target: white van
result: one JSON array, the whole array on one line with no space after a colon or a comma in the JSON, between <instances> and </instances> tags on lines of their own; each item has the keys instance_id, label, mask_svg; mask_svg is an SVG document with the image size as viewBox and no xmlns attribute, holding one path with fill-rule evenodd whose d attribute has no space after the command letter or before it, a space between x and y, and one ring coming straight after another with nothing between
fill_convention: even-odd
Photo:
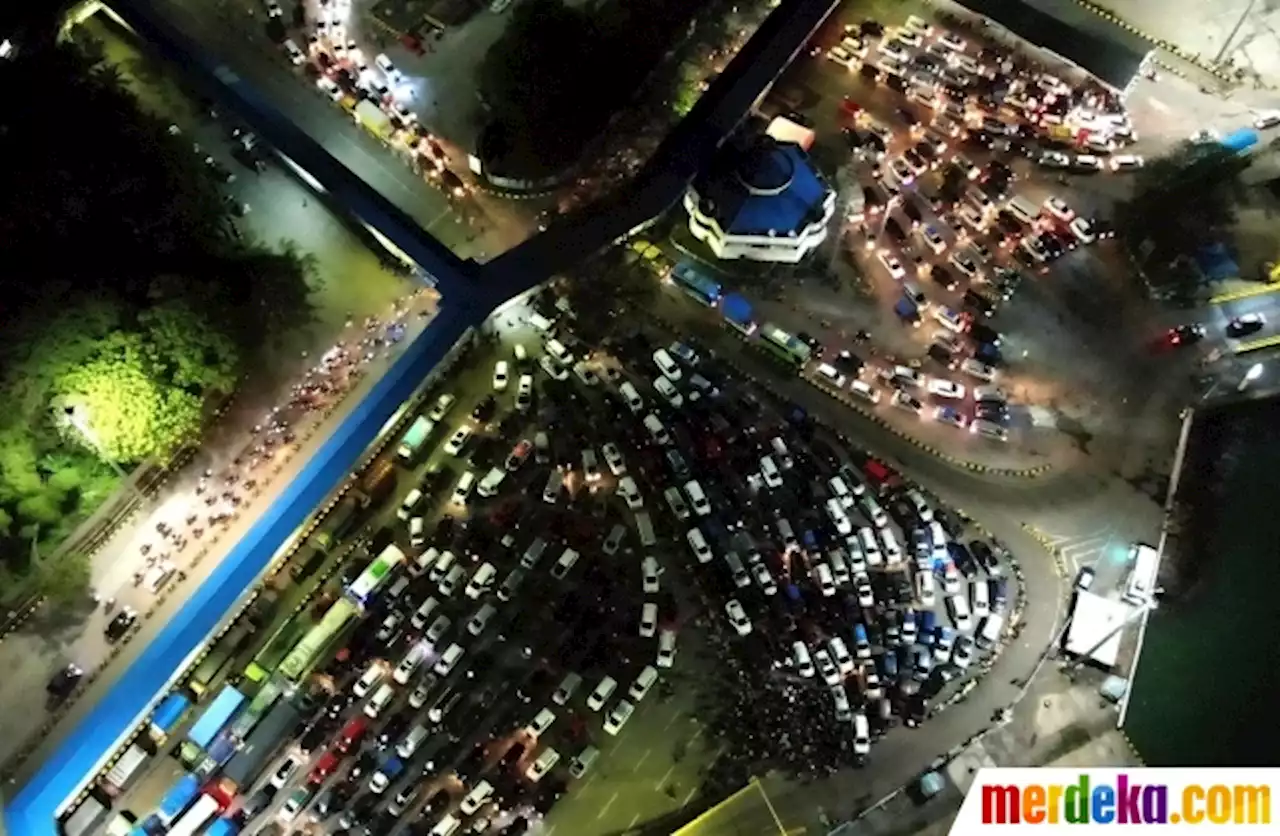
<instances>
[{"instance_id":1,"label":"white van","mask_svg":"<svg viewBox=\"0 0 1280 836\"><path fill-rule=\"evenodd\" d=\"M766 455L760 458L760 474L767 487L774 489L781 487L783 482L780 472L776 464L771 457Z\"/></svg>"},{"instance_id":2,"label":"white van","mask_svg":"<svg viewBox=\"0 0 1280 836\"><path fill-rule=\"evenodd\" d=\"M853 394L870 403L878 403L880 399L880 395L879 390L867 382L860 380L854 380L850 385L850 390Z\"/></svg>"},{"instance_id":3,"label":"white van","mask_svg":"<svg viewBox=\"0 0 1280 836\"><path fill-rule=\"evenodd\" d=\"M578 560L580 556L579 552L571 548L566 547L554 566L551 571L551 576L556 579L562 579L566 577Z\"/></svg>"},{"instance_id":4,"label":"white van","mask_svg":"<svg viewBox=\"0 0 1280 836\"><path fill-rule=\"evenodd\" d=\"M734 584L739 588L744 588L751 585L751 578L737 552L729 551L724 554L724 559L729 568ZM645 558L649 561L653 558Z\"/></svg>"},{"instance_id":5,"label":"white van","mask_svg":"<svg viewBox=\"0 0 1280 836\"><path fill-rule=\"evenodd\" d=\"M770 445L783 469L788 469L792 467L794 462L785 441L780 437L775 436L770 440Z\"/></svg>"},{"instance_id":6,"label":"white van","mask_svg":"<svg viewBox=\"0 0 1280 836\"><path fill-rule=\"evenodd\" d=\"M397 517L403 521L407 521L413 514L417 507L423 499L423 494L420 489L414 488L405 498L397 511Z\"/></svg>"},{"instance_id":7,"label":"white van","mask_svg":"<svg viewBox=\"0 0 1280 836\"><path fill-rule=\"evenodd\" d=\"M410 573L415 576L419 576L431 570L440 555L440 550L433 546L420 553L415 559L410 569Z\"/></svg>"},{"instance_id":8,"label":"white van","mask_svg":"<svg viewBox=\"0 0 1280 836\"><path fill-rule=\"evenodd\" d=\"M462 820L452 814L447 814L438 821L429 832L429 836L454 836L462 826Z\"/></svg>"},{"instance_id":9,"label":"white van","mask_svg":"<svg viewBox=\"0 0 1280 836\"><path fill-rule=\"evenodd\" d=\"M864 756L870 753L870 734L869 723L864 713L860 712L854 715L854 750L856 755Z\"/></svg>"},{"instance_id":10,"label":"white van","mask_svg":"<svg viewBox=\"0 0 1280 836\"><path fill-rule=\"evenodd\" d=\"M428 737L429 733L428 728L422 725L415 725L401 743L397 747L397 753L403 758L410 758Z\"/></svg>"},{"instance_id":11,"label":"white van","mask_svg":"<svg viewBox=\"0 0 1280 836\"><path fill-rule=\"evenodd\" d=\"M410 519L408 529L410 543L411 547L416 548L420 547L425 544L426 539L425 532L425 522L422 516L416 516Z\"/></svg>"},{"instance_id":12,"label":"white van","mask_svg":"<svg viewBox=\"0 0 1280 836\"><path fill-rule=\"evenodd\" d=\"M364 713L371 718L377 718L384 709L390 704L394 697L395 693L395 689L388 683L382 683L364 708Z\"/></svg>"},{"instance_id":13,"label":"white van","mask_svg":"<svg viewBox=\"0 0 1280 836\"><path fill-rule=\"evenodd\" d=\"M666 446L671 444L672 440L666 428L656 415L648 413L642 421L654 441L661 445Z\"/></svg>"},{"instance_id":14,"label":"white van","mask_svg":"<svg viewBox=\"0 0 1280 836\"><path fill-rule=\"evenodd\" d=\"M983 619L990 614L989 589L987 583L981 581L971 584L972 596L972 606L974 618Z\"/></svg>"},{"instance_id":15,"label":"white van","mask_svg":"<svg viewBox=\"0 0 1280 836\"><path fill-rule=\"evenodd\" d=\"M858 529L858 540L867 563L874 568L883 564L883 558L878 540L872 528L867 526L863 526Z\"/></svg>"},{"instance_id":16,"label":"white van","mask_svg":"<svg viewBox=\"0 0 1280 836\"><path fill-rule=\"evenodd\" d=\"M798 674L802 677L807 678L812 678L815 674L815 670L809 650L803 641L794 641L792 648L792 661Z\"/></svg>"},{"instance_id":17,"label":"white van","mask_svg":"<svg viewBox=\"0 0 1280 836\"><path fill-rule=\"evenodd\" d=\"M480 482L477 491L479 496L488 498L496 495L507 474L506 468L493 467Z\"/></svg>"},{"instance_id":18,"label":"white van","mask_svg":"<svg viewBox=\"0 0 1280 836\"><path fill-rule=\"evenodd\" d=\"M420 642L411 647L397 666L393 674L393 679L397 684L406 685L428 655L428 646Z\"/></svg>"},{"instance_id":19,"label":"white van","mask_svg":"<svg viewBox=\"0 0 1280 836\"><path fill-rule=\"evenodd\" d=\"M852 509L855 504L855 498L852 491L842 477L837 475L830 478L827 483L833 498L838 501L843 508L848 509Z\"/></svg>"},{"instance_id":20,"label":"white van","mask_svg":"<svg viewBox=\"0 0 1280 836\"><path fill-rule=\"evenodd\" d=\"M428 596L411 617L411 625L416 630L422 630L429 621L434 611L440 606L440 602L433 596Z\"/></svg>"},{"instance_id":21,"label":"white van","mask_svg":"<svg viewBox=\"0 0 1280 836\"><path fill-rule=\"evenodd\" d=\"M711 506L699 482L695 480L689 480L683 487L685 493L694 509L695 514L700 517L708 516L712 510Z\"/></svg>"},{"instance_id":22,"label":"white van","mask_svg":"<svg viewBox=\"0 0 1280 836\"><path fill-rule=\"evenodd\" d=\"M628 691L629 697L633 702L639 702L645 697L658 678L658 671L653 665L647 665L640 673L633 682Z\"/></svg>"},{"instance_id":23,"label":"white van","mask_svg":"<svg viewBox=\"0 0 1280 836\"><path fill-rule=\"evenodd\" d=\"M465 506L476 484L477 478L474 471L467 470L459 479L454 489L451 499L452 504Z\"/></svg>"},{"instance_id":24,"label":"white van","mask_svg":"<svg viewBox=\"0 0 1280 836\"><path fill-rule=\"evenodd\" d=\"M560 755L554 747L547 747L527 769L524 777L531 782L536 782L554 767L560 761Z\"/></svg>"},{"instance_id":25,"label":"white van","mask_svg":"<svg viewBox=\"0 0 1280 836\"><path fill-rule=\"evenodd\" d=\"M617 687L617 681L612 677L606 675L588 697L586 701L588 708L594 711L599 711L614 693Z\"/></svg>"},{"instance_id":26,"label":"white van","mask_svg":"<svg viewBox=\"0 0 1280 836\"><path fill-rule=\"evenodd\" d=\"M1036 221L1040 214L1040 206L1034 202L1025 197L1018 196L1011 199L1007 205L1007 209L1016 217L1025 223L1030 224Z\"/></svg>"},{"instance_id":27,"label":"white van","mask_svg":"<svg viewBox=\"0 0 1280 836\"><path fill-rule=\"evenodd\" d=\"M699 563L704 564L712 560L713 554L711 549L704 536L699 528L694 527L687 532L686 537L689 546Z\"/></svg>"},{"instance_id":28,"label":"white van","mask_svg":"<svg viewBox=\"0 0 1280 836\"><path fill-rule=\"evenodd\" d=\"M582 677L577 673L572 671L567 673L551 696L553 703L560 705L565 705L582 683Z\"/></svg>"},{"instance_id":29,"label":"white van","mask_svg":"<svg viewBox=\"0 0 1280 836\"><path fill-rule=\"evenodd\" d=\"M449 675L465 653L465 649L456 643L451 643L439 660L436 663L433 669L435 673L442 677Z\"/></svg>"},{"instance_id":30,"label":"white van","mask_svg":"<svg viewBox=\"0 0 1280 836\"><path fill-rule=\"evenodd\" d=\"M627 406L633 414L638 414L643 411L645 406L644 401L632 383L627 380L620 384L619 390L623 397Z\"/></svg>"},{"instance_id":31,"label":"white van","mask_svg":"<svg viewBox=\"0 0 1280 836\"><path fill-rule=\"evenodd\" d=\"M654 351L652 356L655 363L662 375L672 382L677 382L681 380L682 376L682 371L680 367L665 349L659 348Z\"/></svg>"},{"instance_id":32,"label":"white van","mask_svg":"<svg viewBox=\"0 0 1280 836\"><path fill-rule=\"evenodd\" d=\"M465 589L465 596L474 600L477 599L486 592L496 578L497 571L495 566L491 563L486 561L477 570L468 583Z\"/></svg>"},{"instance_id":33,"label":"white van","mask_svg":"<svg viewBox=\"0 0 1280 836\"><path fill-rule=\"evenodd\" d=\"M385 670L382 664L378 661L374 661L369 665L361 676L356 682L353 687L353 692L356 697L363 697L371 691L383 678L385 674Z\"/></svg>"},{"instance_id":34,"label":"white van","mask_svg":"<svg viewBox=\"0 0 1280 836\"><path fill-rule=\"evenodd\" d=\"M904 554L902 547L898 542L896 534L892 528L885 528L880 533L886 563L889 568L895 568L903 562Z\"/></svg>"},{"instance_id":35,"label":"white van","mask_svg":"<svg viewBox=\"0 0 1280 836\"><path fill-rule=\"evenodd\" d=\"M864 513L872 522L878 528L883 529L888 527L889 523L888 516L878 502L872 497L868 495L862 497L860 501L860 505Z\"/></svg>"},{"instance_id":36,"label":"white van","mask_svg":"<svg viewBox=\"0 0 1280 836\"><path fill-rule=\"evenodd\" d=\"M982 623L976 638L977 645L984 650L991 650L999 642L1003 627L1003 616L998 613L989 615Z\"/></svg>"},{"instance_id":37,"label":"white van","mask_svg":"<svg viewBox=\"0 0 1280 836\"><path fill-rule=\"evenodd\" d=\"M545 552L548 544L545 539L538 537L531 543L522 556L520 563L521 568L528 570L535 568L538 563Z\"/></svg>"},{"instance_id":38,"label":"white van","mask_svg":"<svg viewBox=\"0 0 1280 836\"><path fill-rule=\"evenodd\" d=\"M600 751L596 746L588 745L582 752L577 755L571 763L569 769L570 775L575 778L582 778L589 770L595 761L599 757Z\"/></svg>"},{"instance_id":39,"label":"white van","mask_svg":"<svg viewBox=\"0 0 1280 836\"><path fill-rule=\"evenodd\" d=\"M451 550L447 550L439 554L438 558L430 570L428 576L429 581L434 582L438 582L453 569L456 563L456 556Z\"/></svg>"},{"instance_id":40,"label":"white van","mask_svg":"<svg viewBox=\"0 0 1280 836\"><path fill-rule=\"evenodd\" d=\"M553 468L545 485L542 497L545 503L553 505L557 503L562 489L564 480L562 472L557 468Z\"/></svg>"},{"instance_id":41,"label":"white van","mask_svg":"<svg viewBox=\"0 0 1280 836\"><path fill-rule=\"evenodd\" d=\"M545 348L547 353L562 365L567 366L572 364L574 358L565 345L555 338L552 338L545 341Z\"/></svg>"},{"instance_id":42,"label":"white van","mask_svg":"<svg viewBox=\"0 0 1280 836\"><path fill-rule=\"evenodd\" d=\"M907 498L911 504L917 516L923 524L928 524L934 522L934 513L932 507L921 493L917 489L912 489L906 492Z\"/></svg>"},{"instance_id":43,"label":"white van","mask_svg":"<svg viewBox=\"0 0 1280 836\"><path fill-rule=\"evenodd\" d=\"M837 585L847 585L852 577L846 555L843 549L836 548L828 551L827 556L833 577Z\"/></svg>"},{"instance_id":44,"label":"white van","mask_svg":"<svg viewBox=\"0 0 1280 836\"><path fill-rule=\"evenodd\" d=\"M403 575L396 579L388 590L387 595L388 599L393 600L399 599L404 593L411 583L411 579L407 576Z\"/></svg>"},{"instance_id":45,"label":"white van","mask_svg":"<svg viewBox=\"0 0 1280 836\"><path fill-rule=\"evenodd\" d=\"M489 622L496 613L498 609L491 603L485 602L469 620L466 626L467 632L474 636L478 636L482 634Z\"/></svg>"}]
</instances>

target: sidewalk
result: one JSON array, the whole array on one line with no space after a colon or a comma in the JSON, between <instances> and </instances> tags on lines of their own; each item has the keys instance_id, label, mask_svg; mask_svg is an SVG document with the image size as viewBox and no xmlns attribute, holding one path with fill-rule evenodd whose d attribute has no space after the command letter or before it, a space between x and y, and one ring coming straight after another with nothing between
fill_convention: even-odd
<instances>
[{"instance_id":1,"label":"sidewalk","mask_svg":"<svg viewBox=\"0 0 1280 836\"><path fill-rule=\"evenodd\" d=\"M117 607L133 605L143 617L130 636L117 645L108 645L102 632L110 616L97 609L73 624L61 621L56 613L39 613L23 630L0 643L0 665L11 673L0 685L0 703L6 710L0 717L0 757L7 773L38 763L109 688L118 673L149 643L186 599L180 592L191 582L199 583L270 506L276 492L267 488L289 483L297 475L332 428L356 406L385 371L400 349L420 333L430 319L419 315L434 308L434 299L417 295L410 311L406 311L405 336L393 350L384 350L370 362L341 399L330 403L312 419L295 427L297 441L277 452L271 468L258 475L260 481L223 525L171 554L176 574L154 596L127 583L138 563L138 546L157 537L151 522L161 515L179 524L195 493L183 490L194 486L200 475L192 472L174 484L172 495L138 525L122 532L99 554L98 579L124 581ZM51 714L45 709L44 683L68 661L74 661L86 670L85 682L73 700Z\"/></svg>"}]
</instances>

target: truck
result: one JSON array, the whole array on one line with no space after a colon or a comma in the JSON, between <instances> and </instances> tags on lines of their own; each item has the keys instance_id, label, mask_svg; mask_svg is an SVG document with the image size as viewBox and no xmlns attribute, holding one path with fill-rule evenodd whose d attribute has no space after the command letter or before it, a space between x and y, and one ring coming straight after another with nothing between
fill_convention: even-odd
<instances>
[{"instance_id":1,"label":"truck","mask_svg":"<svg viewBox=\"0 0 1280 836\"><path fill-rule=\"evenodd\" d=\"M390 139L395 129L390 117L375 104L367 99L363 99L354 107L353 115L356 122L375 136L385 141Z\"/></svg>"},{"instance_id":2,"label":"truck","mask_svg":"<svg viewBox=\"0 0 1280 836\"><path fill-rule=\"evenodd\" d=\"M187 685L197 699L202 698L219 675L226 672L228 668L240 651L246 647L256 630L253 620L243 616L222 636L218 639L192 673Z\"/></svg>"},{"instance_id":3,"label":"truck","mask_svg":"<svg viewBox=\"0 0 1280 836\"><path fill-rule=\"evenodd\" d=\"M370 779L369 788L372 793L381 794L404 772L404 764L398 756L391 756Z\"/></svg>"},{"instance_id":4,"label":"truck","mask_svg":"<svg viewBox=\"0 0 1280 836\"><path fill-rule=\"evenodd\" d=\"M378 505L389 497L396 485L396 471L394 463L388 459L378 459L368 470L358 486L359 496L361 507L365 509Z\"/></svg>"},{"instance_id":5,"label":"truck","mask_svg":"<svg viewBox=\"0 0 1280 836\"><path fill-rule=\"evenodd\" d=\"M418 416L411 425L402 438L397 450L397 457L408 466L414 464L425 442L435 428L435 423L425 416Z\"/></svg>"},{"instance_id":6,"label":"truck","mask_svg":"<svg viewBox=\"0 0 1280 836\"><path fill-rule=\"evenodd\" d=\"M323 519L320 525L310 538L310 542L318 551L326 553L349 532L357 520L357 513L361 509L358 497L346 497Z\"/></svg>"}]
</instances>

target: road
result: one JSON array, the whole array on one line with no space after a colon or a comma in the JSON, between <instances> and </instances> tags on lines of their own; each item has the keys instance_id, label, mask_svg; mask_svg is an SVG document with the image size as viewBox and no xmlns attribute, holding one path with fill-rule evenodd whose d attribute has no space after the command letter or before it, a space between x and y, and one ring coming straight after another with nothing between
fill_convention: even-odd
<instances>
[{"instance_id":1,"label":"road","mask_svg":"<svg viewBox=\"0 0 1280 836\"><path fill-rule=\"evenodd\" d=\"M259 5L252 0L242 0L224 5L176 0L155 0L154 7L191 39L199 43L257 89L284 115L339 161L416 222L429 234L462 257L483 261L527 238L534 227L534 211L528 203L507 201L481 192L456 202L413 172L389 149L362 129L298 70L290 65L283 51L266 38ZM453 165L459 173L466 171L465 158L457 158ZM308 30L292 33L298 43L306 43ZM253 18L247 13L250 8L259 9ZM366 52L373 55L379 50L366 47Z\"/></svg>"}]
</instances>

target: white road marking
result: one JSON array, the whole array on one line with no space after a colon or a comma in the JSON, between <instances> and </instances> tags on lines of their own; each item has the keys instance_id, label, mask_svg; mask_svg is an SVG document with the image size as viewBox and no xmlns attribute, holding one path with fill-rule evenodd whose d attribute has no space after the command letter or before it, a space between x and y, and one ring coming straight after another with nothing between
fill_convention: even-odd
<instances>
[{"instance_id":1,"label":"white road marking","mask_svg":"<svg viewBox=\"0 0 1280 836\"><path fill-rule=\"evenodd\" d=\"M597 815L597 819L603 818L612 804L615 802L619 794L616 790L608 801L601 808Z\"/></svg>"},{"instance_id":2,"label":"white road marking","mask_svg":"<svg viewBox=\"0 0 1280 836\"><path fill-rule=\"evenodd\" d=\"M681 808L687 806L692 800L698 792L698 787L695 786L686 796L681 803Z\"/></svg>"},{"instance_id":3,"label":"white road marking","mask_svg":"<svg viewBox=\"0 0 1280 836\"><path fill-rule=\"evenodd\" d=\"M683 711L677 711L671 718L664 727L664 731L670 729L683 715Z\"/></svg>"},{"instance_id":4,"label":"white road marking","mask_svg":"<svg viewBox=\"0 0 1280 836\"><path fill-rule=\"evenodd\" d=\"M1154 97L1148 95L1147 100L1151 106L1159 112L1167 114L1172 112L1172 108Z\"/></svg>"},{"instance_id":5,"label":"white road marking","mask_svg":"<svg viewBox=\"0 0 1280 836\"><path fill-rule=\"evenodd\" d=\"M647 749L640 757L635 764L633 768L638 769L647 759L652 752L652 749Z\"/></svg>"},{"instance_id":6,"label":"white road marking","mask_svg":"<svg viewBox=\"0 0 1280 836\"><path fill-rule=\"evenodd\" d=\"M655 783L655 791L661 791L673 772L675 768L675 764L672 764L663 776Z\"/></svg>"},{"instance_id":7,"label":"white road marking","mask_svg":"<svg viewBox=\"0 0 1280 836\"><path fill-rule=\"evenodd\" d=\"M629 823L627 827L628 830L633 829L640 817L640 813L636 813L633 817Z\"/></svg>"}]
</instances>

